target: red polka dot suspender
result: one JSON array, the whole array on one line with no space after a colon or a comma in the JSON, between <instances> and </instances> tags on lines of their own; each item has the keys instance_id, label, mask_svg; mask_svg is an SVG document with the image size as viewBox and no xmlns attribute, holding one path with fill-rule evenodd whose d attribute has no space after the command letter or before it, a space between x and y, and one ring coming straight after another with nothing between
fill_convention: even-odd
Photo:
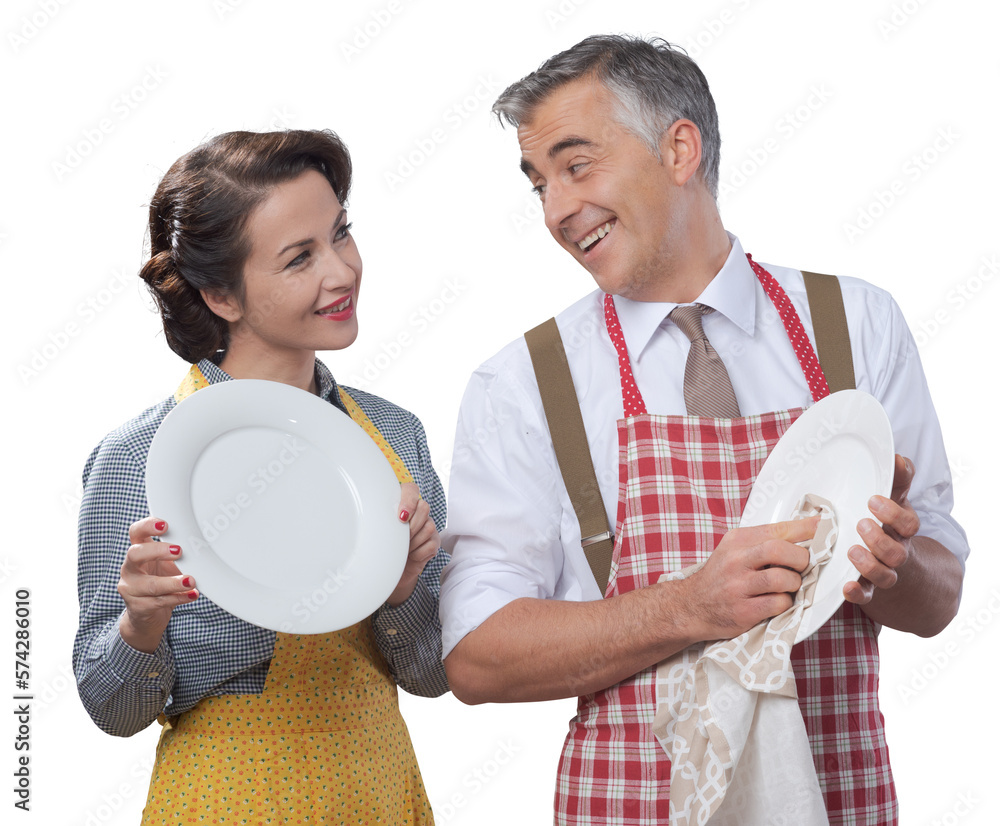
<instances>
[{"instance_id":1,"label":"red polka dot suspender","mask_svg":"<svg viewBox=\"0 0 1000 826\"><path fill-rule=\"evenodd\" d=\"M815 351L788 296L773 277L747 254L747 259L765 292L777 310L807 381L814 403L830 394L829 386L818 361ZM634 379L626 346L612 295L605 294L604 305L606 326L618 355L625 418L647 413L644 401Z\"/></svg>"}]
</instances>

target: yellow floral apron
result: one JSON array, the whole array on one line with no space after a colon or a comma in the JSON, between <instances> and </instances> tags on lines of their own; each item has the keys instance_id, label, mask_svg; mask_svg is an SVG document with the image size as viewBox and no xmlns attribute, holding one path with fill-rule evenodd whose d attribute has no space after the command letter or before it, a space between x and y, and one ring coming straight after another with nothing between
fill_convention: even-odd
<instances>
[{"instance_id":1,"label":"yellow floral apron","mask_svg":"<svg viewBox=\"0 0 1000 826\"><path fill-rule=\"evenodd\" d=\"M160 719L163 725L142 824L216 823L221 824L433 824L433 819L407 729L398 708L396 685L375 641L370 618L341 631L315 635L278 634L262 695L227 695L204 698L192 709L176 717ZM400 481L412 481L406 467L353 399L341 390L341 398L353 419L374 439L391 463ZM179 401L209 384L195 364L175 395Z\"/></svg>"}]
</instances>

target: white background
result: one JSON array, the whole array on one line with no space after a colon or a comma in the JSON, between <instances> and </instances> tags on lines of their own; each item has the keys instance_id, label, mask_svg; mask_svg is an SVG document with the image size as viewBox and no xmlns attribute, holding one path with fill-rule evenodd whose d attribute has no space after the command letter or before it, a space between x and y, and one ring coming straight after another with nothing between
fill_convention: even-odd
<instances>
[{"instance_id":1,"label":"white background","mask_svg":"<svg viewBox=\"0 0 1000 826\"><path fill-rule=\"evenodd\" d=\"M5 536L0 552L0 638L7 639L0 695L13 698L14 591L32 592L32 810L13 813L14 719L9 711L0 732L2 822L135 824L142 809L158 725L126 741L104 735L87 719L70 678L70 650L76 623L75 526L81 468L89 451L108 430L169 394L187 368L168 348L136 276L143 259L146 204L160 176L177 157L210 135L238 128L334 128L352 149L356 172L351 212L366 271L359 340L347 351L323 355L341 382L362 386L413 410L424 420L441 476L447 478L456 409L469 373L503 344L592 289L589 277L550 241L518 166L516 137L490 121L489 106L500 89L588 34L607 31L658 34L688 47L709 78L722 120L723 222L759 260L865 278L893 291L916 335L955 471L956 510L973 548L960 616L939 638L925 640L884 632L881 694L904 824L995 824L996 696L1000 570L988 527L995 517L996 421L990 410L997 300L997 58L995 39L1000 13L988 0L856 0L817 4L783 0L692 2L561 0L483 5L447 0L401 0L353 3L204 0L151 4L110 0L8 0L0 14L0 71L4 104L0 262L5 292ZM439 824L548 823L557 752L574 702L468 708L451 699L402 699Z\"/></svg>"}]
</instances>

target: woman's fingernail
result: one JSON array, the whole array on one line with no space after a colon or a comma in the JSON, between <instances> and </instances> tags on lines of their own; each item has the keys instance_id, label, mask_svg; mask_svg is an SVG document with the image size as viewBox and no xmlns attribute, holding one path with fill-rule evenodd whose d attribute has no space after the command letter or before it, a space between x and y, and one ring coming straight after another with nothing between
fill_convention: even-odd
<instances>
[{"instance_id":1,"label":"woman's fingernail","mask_svg":"<svg viewBox=\"0 0 1000 826\"><path fill-rule=\"evenodd\" d=\"M176 545L169 545L169 552L174 555L179 555L181 551L180 547Z\"/></svg>"},{"instance_id":2,"label":"woman's fingernail","mask_svg":"<svg viewBox=\"0 0 1000 826\"><path fill-rule=\"evenodd\" d=\"M410 516L409 512L403 508L400 513L400 520L405 522L409 520Z\"/></svg>"},{"instance_id":3,"label":"woman's fingernail","mask_svg":"<svg viewBox=\"0 0 1000 826\"><path fill-rule=\"evenodd\" d=\"M189 600L193 600L197 598L198 596L198 591L196 590L192 590L186 593L186 595Z\"/></svg>"},{"instance_id":4,"label":"woman's fingernail","mask_svg":"<svg viewBox=\"0 0 1000 826\"><path fill-rule=\"evenodd\" d=\"M154 525L155 530L160 531L165 530L166 526L166 521L157 521Z\"/></svg>"},{"instance_id":5,"label":"woman's fingernail","mask_svg":"<svg viewBox=\"0 0 1000 826\"><path fill-rule=\"evenodd\" d=\"M182 585L187 588L190 588L192 583L191 582L191 577L189 576L185 576L182 580Z\"/></svg>"}]
</instances>

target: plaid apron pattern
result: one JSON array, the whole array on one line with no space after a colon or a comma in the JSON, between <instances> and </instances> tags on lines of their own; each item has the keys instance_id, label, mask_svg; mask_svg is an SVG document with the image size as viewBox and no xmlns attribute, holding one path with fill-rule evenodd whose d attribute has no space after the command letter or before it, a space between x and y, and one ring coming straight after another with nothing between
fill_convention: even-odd
<instances>
[{"instance_id":1,"label":"plaid apron pattern","mask_svg":"<svg viewBox=\"0 0 1000 826\"><path fill-rule=\"evenodd\" d=\"M756 476L774 445L802 410L780 411L735 419L648 415L634 380L612 297L605 296L607 330L618 351L626 418L619 421L619 501L615 547L606 597L654 584L661 575L706 559L729 530L737 525ZM830 823L875 826L897 823L896 802L878 700L878 651L874 624L855 606L845 604L816 634L793 648L792 658L799 701ZM670 763L651 731L656 705L655 665L612 687L581 698L560 758L555 799L556 824L634 826L669 822ZM778 309L816 401L829 393L814 351L790 302L772 277L750 260L764 289Z\"/></svg>"}]
</instances>

